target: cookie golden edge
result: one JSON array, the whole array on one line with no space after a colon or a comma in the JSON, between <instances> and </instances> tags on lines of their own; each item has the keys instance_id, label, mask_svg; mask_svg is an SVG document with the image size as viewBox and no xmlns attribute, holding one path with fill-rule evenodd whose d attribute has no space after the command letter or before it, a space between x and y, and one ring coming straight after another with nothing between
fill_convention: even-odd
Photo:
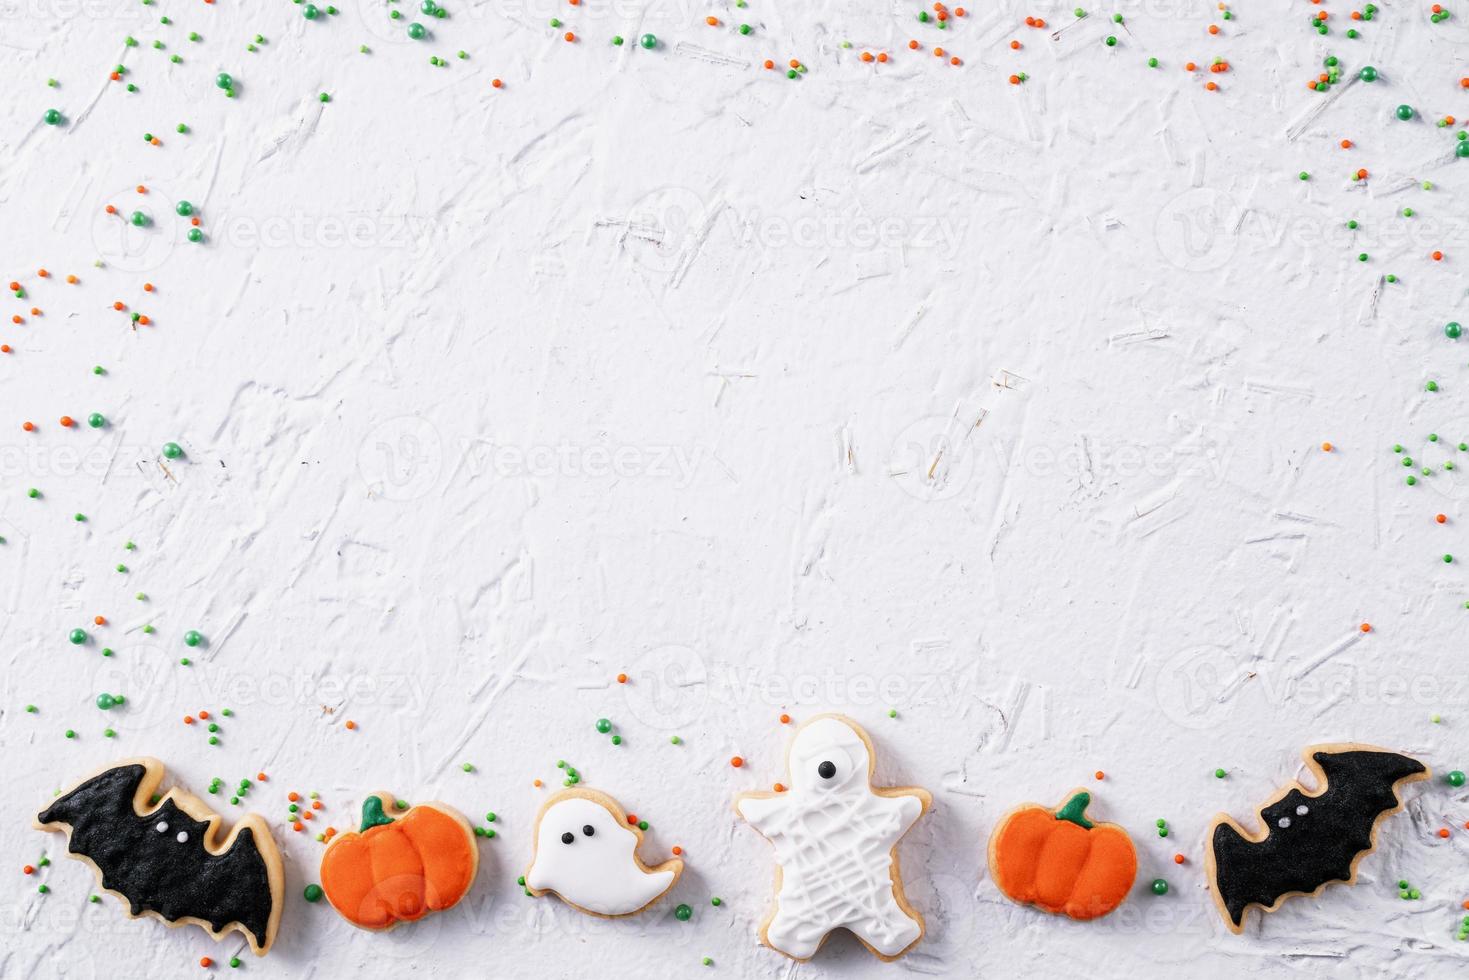
<instances>
[{"instance_id":1,"label":"cookie golden edge","mask_svg":"<svg viewBox=\"0 0 1469 980\"><path fill-rule=\"evenodd\" d=\"M52 799L58 799L104 773L124 766L141 765L145 772L132 801L133 812L140 817L148 817L169 801L191 818L208 824L202 844L210 854L217 856L226 853L244 828L251 829L258 850L266 867L271 896L271 909L264 942L260 943L238 922L229 922L217 931L206 921L190 915L170 921L157 912L148 909L136 915L131 912L131 900L123 893L103 887L103 872L90 857L67 850L67 856L90 867L96 879L97 888L119 900L128 919L153 918L170 928L199 926L218 942L233 932L241 933L256 956L264 956L272 948L277 935L284 902L284 870L281 854L267 823L260 815L251 813L236 821L222 842L215 842L223 817L212 810L206 802L175 785L162 795L156 793L166 776L166 765L154 757L133 757L107 764L74 781ZM73 826L63 821L45 823L32 819L34 829L65 833L69 845ZM159 796L157 803L149 803L155 793Z\"/></svg>"},{"instance_id":2,"label":"cookie golden edge","mask_svg":"<svg viewBox=\"0 0 1469 980\"><path fill-rule=\"evenodd\" d=\"M874 787L872 783L876 762L875 746L865 729L849 716L835 712L827 712L808 718L792 732L785 750L786 779L790 780L790 750L801 728L823 719L836 719L851 727L865 743L869 762L867 778L869 787L875 795L887 797L915 796L919 798L922 808L917 819L921 820L932 808L932 794L922 787ZM901 838L891 851L890 876L892 880L894 898L901 910L919 925L919 934L912 942L895 954L886 955L877 950L854 932L845 930L875 957L884 962L893 962L903 957L921 942L926 934L926 923L921 913L908 902L904 889L898 848ZM827 931L809 958L794 957L771 944L768 938L768 930L779 911L779 895L783 879L782 866L777 862L775 868L774 891L769 910L758 931L763 945L795 962L809 962L818 955L835 930ZM766 791L752 791L736 795L733 806L737 815L741 801L748 799L771 799L785 794Z\"/></svg>"},{"instance_id":3,"label":"cookie golden edge","mask_svg":"<svg viewBox=\"0 0 1469 980\"><path fill-rule=\"evenodd\" d=\"M477 880L480 863L480 852L475 838L473 825L458 809L441 801L434 800L414 804L408 808L425 807L434 809L454 819L463 829L471 843L472 858L469 884L462 896L451 905L439 910L435 914L449 911L466 898ZM414 920L404 920L396 919L381 927L362 925L347 917L332 899L329 891L323 885L323 894L334 910L351 926L362 931L376 934L387 933L400 926L412 924L426 918L428 914ZM407 813L396 808L398 797L394 794L384 791L367 794L362 801L375 797L380 801L385 815ZM322 855L322 863L326 860L327 853L345 838L345 833L336 835L327 846ZM359 831L348 831L359 838L363 835Z\"/></svg>"},{"instance_id":4,"label":"cookie golden edge","mask_svg":"<svg viewBox=\"0 0 1469 980\"><path fill-rule=\"evenodd\" d=\"M1320 896L1331 885L1349 886L1356 883L1361 862L1377 850L1379 832L1384 821L1404 808L1405 802L1399 790L1407 784L1430 779L1432 775L1431 767L1409 755L1425 767L1423 772L1403 777L1392 784L1396 805L1380 812L1373 822L1370 847L1358 853L1351 865L1351 876L1343 881L1326 881L1311 892L1295 891L1282 894L1272 904L1248 903L1241 914L1239 925L1235 925L1218 890L1213 839L1218 827L1228 825L1249 842L1260 843L1270 835L1263 824L1258 832L1249 832L1227 812L1217 813L1205 833L1205 874L1210 895L1227 928L1236 935L1243 933L1252 909L1259 909L1262 914L1276 911L1289 899L1299 897L1311 898ZM1378 752L1407 755L1399 751L1365 743L1346 742L1313 744L1303 749L1300 755L1316 784L1314 792L1296 779L1287 784L1266 801L1253 808L1257 821L1261 812L1283 799L1293 790L1299 790L1310 799L1330 787L1325 772L1312 756L1318 752L1334 753L1356 751Z\"/></svg>"},{"instance_id":5,"label":"cookie golden edge","mask_svg":"<svg viewBox=\"0 0 1469 980\"><path fill-rule=\"evenodd\" d=\"M568 906L587 915L605 919L616 919L639 915L661 900L676 886L682 875L685 866L682 859L675 857L656 865L646 865L639 851L644 841L644 833L637 825L628 823L626 812L617 800L605 792L579 787L574 787L561 790L549 797L541 806L533 822L533 847L531 860L522 876L528 881L539 852L539 830L542 819L554 805L568 799L584 799L597 803L613 814L619 824L633 832L636 837L633 857L638 869L645 874L655 874L671 870L673 877L666 888L643 906L628 912L613 915L588 909L571 901L552 888L536 889L526 884L526 891L536 898L552 895Z\"/></svg>"}]
</instances>

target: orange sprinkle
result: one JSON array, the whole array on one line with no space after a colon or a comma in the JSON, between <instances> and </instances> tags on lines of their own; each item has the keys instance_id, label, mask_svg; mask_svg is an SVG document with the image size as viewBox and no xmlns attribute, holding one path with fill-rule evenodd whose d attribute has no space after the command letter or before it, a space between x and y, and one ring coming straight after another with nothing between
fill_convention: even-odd
<instances>
[{"instance_id":1,"label":"orange sprinkle","mask_svg":"<svg viewBox=\"0 0 1469 980\"><path fill-rule=\"evenodd\" d=\"M136 192L139 194L146 194L147 190L146 186L141 184L136 186Z\"/></svg>"},{"instance_id":2,"label":"orange sprinkle","mask_svg":"<svg viewBox=\"0 0 1469 980\"><path fill-rule=\"evenodd\" d=\"M314 819L314 815L311 811L307 810L308 811L302 811L300 815L304 820L310 820Z\"/></svg>"},{"instance_id":3,"label":"orange sprinkle","mask_svg":"<svg viewBox=\"0 0 1469 980\"><path fill-rule=\"evenodd\" d=\"M1325 21L1328 19L1328 15L1326 11L1320 11L1317 15L1316 19L1320 21Z\"/></svg>"},{"instance_id":4,"label":"orange sprinkle","mask_svg":"<svg viewBox=\"0 0 1469 980\"><path fill-rule=\"evenodd\" d=\"M104 625L108 622L104 616L99 615L94 618L94 624L100 626Z\"/></svg>"},{"instance_id":5,"label":"orange sprinkle","mask_svg":"<svg viewBox=\"0 0 1469 980\"><path fill-rule=\"evenodd\" d=\"M210 717L210 713L206 710L200 710L198 713L198 717L201 719L206 720Z\"/></svg>"},{"instance_id":6,"label":"orange sprinkle","mask_svg":"<svg viewBox=\"0 0 1469 980\"><path fill-rule=\"evenodd\" d=\"M1034 26L1039 29L1042 29L1046 27L1046 21L1041 18L1037 18Z\"/></svg>"},{"instance_id":7,"label":"orange sprinkle","mask_svg":"<svg viewBox=\"0 0 1469 980\"><path fill-rule=\"evenodd\" d=\"M113 305L113 309L117 311L121 311L125 309L125 304L120 301L115 301Z\"/></svg>"},{"instance_id":8,"label":"orange sprinkle","mask_svg":"<svg viewBox=\"0 0 1469 980\"><path fill-rule=\"evenodd\" d=\"M920 46L919 42L915 39L910 39L908 46L910 50L918 50Z\"/></svg>"},{"instance_id":9,"label":"orange sprinkle","mask_svg":"<svg viewBox=\"0 0 1469 980\"><path fill-rule=\"evenodd\" d=\"M357 726L354 720L346 720L345 727L349 730L355 730Z\"/></svg>"},{"instance_id":10,"label":"orange sprinkle","mask_svg":"<svg viewBox=\"0 0 1469 980\"><path fill-rule=\"evenodd\" d=\"M790 715L782 713L779 718L780 723L785 724L789 724L791 720Z\"/></svg>"},{"instance_id":11,"label":"orange sprinkle","mask_svg":"<svg viewBox=\"0 0 1469 980\"><path fill-rule=\"evenodd\" d=\"M491 86L497 89L503 87L503 83L501 79L497 78L492 80Z\"/></svg>"},{"instance_id":12,"label":"orange sprinkle","mask_svg":"<svg viewBox=\"0 0 1469 980\"><path fill-rule=\"evenodd\" d=\"M1217 35L1219 32L1219 27L1216 25L1209 25L1208 32L1212 35Z\"/></svg>"},{"instance_id":13,"label":"orange sprinkle","mask_svg":"<svg viewBox=\"0 0 1469 980\"><path fill-rule=\"evenodd\" d=\"M12 315L12 322L18 325L24 322L23 318L19 315Z\"/></svg>"},{"instance_id":14,"label":"orange sprinkle","mask_svg":"<svg viewBox=\"0 0 1469 980\"><path fill-rule=\"evenodd\" d=\"M719 22L718 18L714 16L707 16L706 19L706 24L710 26L718 26Z\"/></svg>"},{"instance_id":15,"label":"orange sprinkle","mask_svg":"<svg viewBox=\"0 0 1469 980\"><path fill-rule=\"evenodd\" d=\"M1364 168L1357 170L1356 175L1357 179L1361 180L1366 179L1369 175L1369 171Z\"/></svg>"},{"instance_id":16,"label":"orange sprinkle","mask_svg":"<svg viewBox=\"0 0 1469 980\"><path fill-rule=\"evenodd\" d=\"M151 282L145 282L142 289L146 292L153 292L155 288Z\"/></svg>"},{"instance_id":17,"label":"orange sprinkle","mask_svg":"<svg viewBox=\"0 0 1469 980\"><path fill-rule=\"evenodd\" d=\"M30 875L34 873L35 869L32 865L25 865L23 868L23 874ZM1466 906L1469 906L1469 903L1466 903Z\"/></svg>"},{"instance_id":18,"label":"orange sprinkle","mask_svg":"<svg viewBox=\"0 0 1469 980\"><path fill-rule=\"evenodd\" d=\"M74 424L74 420L70 416L62 415L59 421L63 427L70 427Z\"/></svg>"},{"instance_id":19,"label":"orange sprinkle","mask_svg":"<svg viewBox=\"0 0 1469 980\"><path fill-rule=\"evenodd\" d=\"M199 960L199 965L205 968L209 968L213 962L211 958L206 955Z\"/></svg>"},{"instance_id":20,"label":"orange sprinkle","mask_svg":"<svg viewBox=\"0 0 1469 980\"><path fill-rule=\"evenodd\" d=\"M956 56L950 58L949 63L952 65L957 66L961 64L961 60Z\"/></svg>"},{"instance_id":21,"label":"orange sprinkle","mask_svg":"<svg viewBox=\"0 0 1469 980\"><path fill-rule=\"evenodd\" d=\"M886 63L889 61L889 57L887 53L883 52L877 55L877 61L880 63Z\"/></svg>"},{"instance_id":22,"label":"orange sprinkle","mask_svg":"<svg viewBox=\"0 0 1469 980\"><path fill-rule=\"evenodd\" d=\"M731 758L730 763L734 768L741 768L744 764L743 758L739 756L735 756Z\"/></svg>"},{"instance_id":23,"label":"orange sprinkle","mask_svg":"<svg viewBox=\"0 0 1469 980\"><path fill-rule=\"evenodd\" d=\"M778 793L782 793L786 791L786 787L781 783L778 782L773 785L774 792Z\"/></svg>"},{"instance_id":24,"label":"orange sprinkle","mask_svg":"<svg viewBox=\"0 0 1469 980\"><path fill-rule=\"evenodd\" d=\"M199 226L201 222L200 218L196 216L191 219L191 225L195 226Z\"/></svg>"},{"instance_id":25,"label":"orange sprinkle","mask_svg":"<svg viewBox=\"0 0 1469 980\"><path fill-rule=\"evenodd\" d=\"M0 353L8 354L12 352L12 348L7 344L0 344Z\"/></svg>"},{"instance_id":26,"label":"orange sprinkle","mask_svg":"<svg viewBox=\"0 0 1469 980\"><path fill-rule=\"evenodd\" d=\"M311 806L313 810L320 810L323 805L320 800L313 800Z\"/></svg>"},{"instance_id":27,"label":"orange sprinkle","mask_svg":"<svg viewBox=\"0 0 1469 980\"><path fill-rule=\"evenodd\" d=\"M1022 45L1018 40L1012 40L1009 45L1012 50L1019 50Z\"/></svg>"},{"instance_id":28,"label":"orange sprinkle","mask_svg":"<svg viewBox=\"0 0 1469 980\"><path fill-rule=\"evenodd\" d=\"M1181 864L1185 863L1185 856L1182 854L1175 854L1173 858L1175 864Z\"/></svg>"},{"instance_id":29,"label":"orange sprinkle","mask_svg":"<svg viewBox=\"0 0 1469 980\"><path fill-rule=\"evenodd\" d=\"M118 72L114 71L109 74L109 78L114 81L119 81L122 75Z\"/></svg>"},{"instance_id":30,"label":"orange sprinkle","mask_svg":"<svg viewBox=\"0 0 1469 980\"><path fill-rule=\"evenodd\" d=\"M25 421L22 426L23 430L29 432L34 431L36 427L33 423L29 421Z\"/></svg>"},{"instance_id":31,"label":"orange sprinkle","mask_svg":"<svg viewBox=\"0 0 1469 980\"><path fill-rule=\"evenodd\" d=\"M943 11L939 11L936 16L936 19L940 22L945 22L948 20L948 16L947 12Z\"/></svg>"},{"instance_id":32,"label":"orange sprinkle","mask_svg":"<svg viewBox=\"0 0 1469 980\"><path fill-rule=\"evenodd\" d=\"M185 715L183 720L186 725L191 725L195 723L194 717L189 715Z\"/></svg>"},{"instance_id":33,"label":"orange sprinkle","mask_svg":"<svg viewBox=\"0 0 1469 980\"><path fill-rule=\"evenodd\" d=\"M304 824L298 820L292 823L293 830L297 832L302 832L304 829Z\"/></svg>"},{"instance_id":34,"label":"orange sprinkle","mask_svg":"<svg viewBox=\"0 0 1469 980\"><path fill-rule=\"evenodd\" d=\"M770 70L775 67L773 60L767 59L763 63L765 69ZM916 44L916 42L912 42L910 43Z\"/></svg>"},{"instance_id":35,"label":"orange sprinkle","mask_svg":"<svg viewBox=\"0 0 1469 980\"><path fill-rule=\"evenodd\" d=\"M1349 139L1344 139L1340 141L1341 148L1348 149L1353 146L1353 142Z\"/></svg>"},{"instance_id":36,"label":"orange sprinkle","mask_svg":"<svg viewBox=\"0 0 1469 980\"><path fill-rule=\"evenodd\" d=\"M627 683L628 679L628 675L624 673L619 673L616 678L616 679L619 684L623 684Z\"/></svg>"},{"instance_id":37,"label":"orange sprinkle","mask_svg":"<svg viewBox=\"0 0 1469 980\"><path fill-rule=\"evenodd\" d=\"M78 277L73 274L68 274L65 281L69 284L77 284L79 280L78 281Z\"/></svg>"},{"instance_id":38,"label":"orange sprinkle","mask_svg":"<svg viewBox=\"0 0 1469 980\"><path fill-rule=\"evenodd\" d=\"M941 58L944 57L945 53L942 47L936 47L934 50L934 55Z\"/></svg>"},{"instance_id":39,"label":"orange sprinkle","mask_svg":"<svg viewBox=\"0 0 1469 980\"><path fill-rule=\"evenodd\" d=\"M953 12L956 17L962 17L966 16L966 8L962 7L957 7Z\"/></svg>"},{"instance_id":40,"label":"orange sprinkle","mask_svg":"<svg viewBox=\"0 0 1469 980\"><path fill-rule=\"evenodd\" d=\"M627 822L631 825L635 825L639 822L636 814L630 813L627 816Z\"/></svg>"},{"instance_id":41,"label":"orange sprinkle","mask_svg":"<svg viewBox=\"0 0 1469 980\"><path fill-rule=\"evenodd\" d=\"M863 52L860 57L863 62L871 63L874 59L873 55L869 52Z\"/></svg>"},{"instance_id":42,"label":"orange sprinkle","mask_svg":"<svg viewBox=\"0 0 1469 980\"><path fill-rule=\"evenodd\" d=\"M676 856L683 855L683 850L680 846L676 845L671 848L671 853Z\"/></svg>"},{"instance_id":43,"label":"orange sprinkle","mask_svg":"<svg viewBox=\"0 0 1469 980\"><path fill-rule=\"evenodd\" d=\"M1450 836L1450 831L1446 828L1441 828L1438 832L1438 836L1445 839Z\"/></svg>"},{"instance_id":44,"label":"orange sprinkle","mask_svg":"<svg viewBox=\"0 0 1469 980\"><path fill-rule=\"evenodd\" d=\"M1036 26L1036 19L1030 15L1025 18L1025 22L1027 26Z\"/></svg>"},{"instance_id":45,"label":"orange sprinkle","mask_svg":"<svg viewBox=\"0 0 1469 980\"><path fill-rule=\"evenodd\" d=\"M1372 627L1370 623L1364 622L1358 627L1362 633L1368 633L1372 631Z\"/></svg>"},{"instance_id":46,"label":"orange sprinkle","mask_svg":"<svg viewBox=\"0 0 1469 980\"><path fill-rule=\"evenodd\" d=\"M37 270L37 275L41 278L45 278L49 277L49 272L45 268L41 268Z\"/></svg>"},{"instance_id":47,"label":"orange sprinkle","mask_svg":"<svg viewBox=\"0 0 1469 980\"><path fill-rule=\"evenodd\" d=\"M1102 780L1106 777L1104 771L1099 770L1095 772L1094 776L1096 780Z\"/></svg>"},{"instance_id":48,"label":"orange sprinkle","mask_svg":"<svg viewBox=\"0 0 1469 980\"><path fill-rule=\"evenodd\" d=\"M1435 521L1441 524L1446 523L1447 518L1445 514L1440 513L1435 516Z\"/></svg>"},{"instance_id":49,"label":"orange sprinkle","mask_svg":"<svg viewBox=\"0 0 1469 980\"><path fill-rule=\"evenodd\" d=\"M1185 63L1184 67L1185 71L1190 72L1190 73L1195 71L1196 67L1195 63L1190 61L1190 62Z\"/></svg>"},{"instance_id":50,"label":"orange sprinkle","mask_svg":"<svg viewBox=\"0 0 1469 980\"><path fill-rule=\"evenodd\" d=\"M256 777L257 781L263 782L268 781L267 773L262 772L258 772Z\"/></svg>"},{"instance_id":51,"label":"orange sprinkle","mask_svg":"<svg viewBox=\"0 0 1469 980\"><path fill-rule=\"evenodd\" d=\"M1009 83L1013 85L1019 85L1021 80L1018 75L1014 75L1012 74L1009 78Z\"/></svg>"},{"instance_id":52,"label":"orange sprinkle","mask_svg":"<svg viewBox=\"0 0 1469 980\"><path fill-rule=\"evenodd\" d=\"M569 43L575 41L576 37L574 33L569 31L564 34L564 40Z\"/></svg>"},{"instance_id":53,"label":"orange sprinkle","mask_svg":"<svg viewBox=\"0 0 1469 980\"><path fill-rule=\"evenodd\" d=\"M533 787L539 788L543 786L542 780L538 779L533 779Z\"/></svg>"},{"instance_id":54,"label":"orange sprinkle","mask_svg":"<svg viewBox=\"0 0 1469 980\"><path fill-rule=\"evenodd\" d=\"M1211 81L1206 83L1205 88L1209 91L1216 91L1218 87L1217 83Z\"/></svg>"},{"instance_id":55,"label":"orange sprinkle","mask_svg":"<svg viewBox=\"0 0 1469 980\"><path fill-rule=\"evenodd\" d=\"M30 311L32 316L40 316L42 312L38 307L32 307Z\"/></svg>"},{"instance_id":56,"label":"orange sprinkle","mask_svg":"<svg viewBox=\"0 0 1469 980\"><path fill-rule=\"evenodd\" d=\"M1435 261L1440 261L1443 257L1443 252L1436 250L1431 253L1431 258Z\"/></svg>"},{"instance_id":57,"label":"orange sprinkle","mask_svg":"<svg viewBox=\"0 0 1469 980\"><path fill-rule=\"evenodd\" d=\"M1331 452L1334 448L1332 443L1328 442L1322 442L1321 447L1322 451L1327 452Z\"/></svg>"},{"instance_id":58,"label":"orange sprinkle","mask_svg":"<svg viewBox=\"0 0 1469 980\"><path fill-rule=\"evenodd\" d=\"M109 214L116 214L117 210L115 206L110 204L105 207L105 212Z\"/></svg>"},{"instance_id":59,"label":"orange sprinkle","mask_svg":"<svg viewBox=\"0 0 1469 980\"><path fill-rule=\"evenodd\" d=\"M299 793L292 791L288 793L288 801L293 802L297 802L300 798Z\"/></svg>"},{"instance_id":60,"label":"orange sprinkle","mask_svg":"<svg viewBox=\"0 0 1469 980\"><path fill-rule=\"evenodd\" d=\"M799 68L800 64L799 60L795 59L791 59L789 62L789 67L795 69Z\"/></svg>"},{"instance_id":61,"label":"orange sprinkle","mask_svg":"<svg viewBox=\"0 0 1469 980\"><path fill-rule=\"evenodd\" d=\"M150 324L151 322L150 318L146 315L140 315L137 322L141 325L145 326Z\"/></svg>"}]
</instances>

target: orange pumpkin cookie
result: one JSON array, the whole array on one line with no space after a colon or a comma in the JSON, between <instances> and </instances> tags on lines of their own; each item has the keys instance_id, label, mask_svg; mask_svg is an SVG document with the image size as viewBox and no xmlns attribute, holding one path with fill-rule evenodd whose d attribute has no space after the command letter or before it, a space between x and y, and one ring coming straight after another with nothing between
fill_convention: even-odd
<instances>
[{"instance_id":1,"label":"orange pumpkin cookie","mask_svg":"<svg viewBox=\"0 0 1469 980\"><path fill-rule=\"evenodd\" d=\"M479 857L471 825L460 813L439 802L417 804L395 820L384 812L394 797L381 793L364 800L362 829L335 837L322 858L320 873L322 890L333 907L351 923L367 930L382 930L452 907L467 893L477 873Z\"/></svg>"},{"instance_id":2,"label":"orange pumpkin cookie","mask_svg":"<svg viewBox=\"0 0 1469 980\"><path fill-rule=\"evenodd\" d=\"M1084 814L1090 802L1090 793L1077 789L1057 811L1035 804L1027 804L1010 811L993 832L989 842L988 861L992 877L1003 892L1014 901L1079 920L1095 919L1115 909L1125 898L1135 879L1137 867L1136 849L1127 833L1119 825L1091 822Z\"/></svg>"}]
</instances>

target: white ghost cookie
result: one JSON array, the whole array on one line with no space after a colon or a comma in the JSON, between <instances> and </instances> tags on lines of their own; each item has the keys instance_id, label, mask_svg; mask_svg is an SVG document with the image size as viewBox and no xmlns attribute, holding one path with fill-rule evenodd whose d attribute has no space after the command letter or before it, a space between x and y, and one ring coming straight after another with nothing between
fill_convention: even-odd
<instances>
[{"instance_id":1,"label":"white ghost cookie","mask_svg":"<svg viewBox=\"0 0 1469 980\"><path fill-rule=\"evenodd\" d=\"M590 914L607 917L627 916L641 911L667 892L682 874L683 862L675 858L654 867L646 866L635 852L643 837L614 798L596 791L578 788L561 791L546 801L537 818L535 854L524 879L525 888L535 897L551 892L573 907Z\"/></svg>"},{"instance_id":2,"label":"white ghost cookie","mask_svg":"<svg viewBox=\"0 0 1469 980\"><path fill-rule=\"evenodd\" d=\"M764 944L796 960L810 959L834 929L846 928L882 960L894 960L908 951L924 934L923 919L905 900L896 850L897 842L931 805L931 794L920 788L872 788L873 747L864 730L842 715L828 714L814 717L799 728L788 749L789 790L781 793L746 793L736 799L736 811L775 846L777 866L775 906L760 932Z\"/></svg>"}]
</instances>

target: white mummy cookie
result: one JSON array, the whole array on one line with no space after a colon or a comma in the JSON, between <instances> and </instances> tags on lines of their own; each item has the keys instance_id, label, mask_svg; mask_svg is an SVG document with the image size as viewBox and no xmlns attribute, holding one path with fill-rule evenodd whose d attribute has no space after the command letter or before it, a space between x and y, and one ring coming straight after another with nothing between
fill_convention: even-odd
<instances>
[{"instance_id":1,"label":"white mummy cookie","mask_svg":"<svg viewBox=\"0 0 1469 980\"><path fill-rule=\"evenodd\" d=\"M838 714L815 716L799 728L788 749L789 791L743 794L736 800L736 811L775 846L777 864L775 905L760 932L764 944L796 960L810 960L833 929L846 928L882 960L894 960L909 950L925 933L922 917L906 903L896 851L897 842L930 806L932 796L921 788L872 788L873 750L869 737L856 723Z\"/></svg>"},{"instance_id":2,"label":"white mummy cookie","mask_svg":"<svg viewBox=\"0 0 1469 980\"><path fill-rule=\"evenodd\" d=\"M635 852L643 837L612 796L581 788L561 791L547 801L537 817L536 847L531 866L524 878L525 888L536 896L551 892L578 910L599 916L616 917L641 912L669 890L683 872L683 861L674 858L655 867L646 866Z\"/></svg>"}]
</instances>

